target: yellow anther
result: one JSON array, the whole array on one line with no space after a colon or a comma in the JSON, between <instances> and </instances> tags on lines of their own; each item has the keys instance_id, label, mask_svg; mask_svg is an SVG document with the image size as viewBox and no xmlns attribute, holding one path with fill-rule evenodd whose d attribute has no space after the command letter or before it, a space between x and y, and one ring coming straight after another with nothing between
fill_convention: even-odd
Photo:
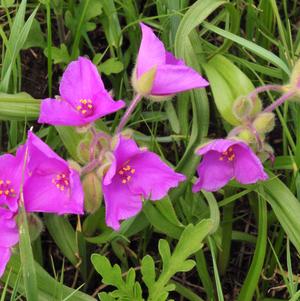
<instances>
[{"instance_id":1,"label":"yellow anther","mask_svg":"<svg viewBox=\"0 0 300 301\"><path fill-rule=\"evenodd\" d=\"M56 184L56 187L59 188L60 188L60 184Z\"/></svg>"},{"instance_id":2,"label":"yellow anther","mask_svg":"<svg viewBox=\"0 0 300 301\"><path fill-rule=\"evenodd\" d=\"M119 175L123 175L124 173L121 169L119 172Z\"/></svg>"},{"instance_id":3,"label":"yellow anther","mask_svg":"<svg viewBox=\"0 0 300 301\"><path fill-rule=\"evenodd\" d=\"M82 106L79 105L75 108L79 111L82 109Z\"/></svg>"},{"instance_id":4,"label":"yellow anther","mask_svg":"<svg viewBox=\"0 0 300 301\"><path fill-rule=\"evenodd\" d=\"M127 176L126 180L127 178L127 181L130 181L131 177L132 176Z\"/></svg>"},{"instance_id":5,"label":"yellow anther","mask_svg":"<svg viewBox=\"0 0 300 301\"><path fill-rule=\"evenodd\" d=\"M64 186L61 186L60 189L62 191L64 191Z\"/></svg>"},{"instance_id":6,"label":"yellow anther","mask_svg":"<svg viewBox=\"0 0 300 301\"><path fill-rule=\"evenodd\" d=\"M64 180L64 183L67 187L69 184L70 183L66 180Z\"/></svg>"},{"instance_id":7,"label":"yellow anther","mask_svg":"<svg viewBox=\"0 0 300 301\"><path fill-rule=\"evenodd\" d=\"M130 173L131 172L133 175L135 173L135 169L131 169Z\"/></svg>"},{"instance_id":8,"label":"yellow anther","mask_svg":"<svg viewBox=\"0 0 300 301\"><path fill-rule=\"evenodd\" d=\"M11 181L10 180L6 180L6 184L9 184L7 185L11 184Z\"/></svg>"},{"instance_id":9,"label":"yellow anther","mask_svg":"<svg viewBox=\"0 0 300 301\"><path fill-rule=\"evenodd\" d=\"M5 190L4 193L6 196L9 195L9 190Z\"/></svg>"},{"instance_id":10,"label":"yellow anther","mask_svg":"<svg viewBox=\"0 0 300 301\"><path fill-rule=\"evenodd\" d=\"M0 180L0 185L4 183L4 181L2 180Z\"/></svg>"},{"instance_id":11,"label":"yellow anther","mask_svg":"<svg viewBox=\"0 0 300 301\"><path fill-rule=\"evenodd\" d=\"M222 161L225 159L221 156L220 158L219 156L219 160Z\"/></svg>"},{"instance_id":12,"label":"yellow anther","mask_svg":"<svg viewBox=\"0 0 300 301\"><path fill-rule=\"evenodd\" d=\"M12 187L10 190L11 193L15 192L15 191Z\"/></svg>"},{"instance_id":13,"label":"yellow anther","mask_svg":"<svg viewBox=\"0 0 300 301\"><path fill-rule=\"evenodd\" d=\"M93 107L93 105L89 104L86 106L90 109L94 108Z\"/></svg>"},{"instance_id":14,"label":"yellow anther","mask_svg":"<svg viewBox=\"0 0 300 301\"><path fill-rule=\"evenodd\" d=\"M230 151L228 152L232 152L233 150L231 146L228 150Z\"/></svg>"},{"instance_id":15,"label":"yellow anther","mask_svg":"<svg viewBox=\"0 0 300 301\"><path fill-rule=\"evenodd\" d=\"M126 184L127 182L126 178L125 180L124 178L122 181L123 184Z\"/></svg>"},{"instance_id":16,"label":"yellow anther","mask_svg":"<svg viewBox=\"0 0 300 301\"><path fill-rule=\"evenodd\" d=\"M87 110L82 110L81 112L82 114L86 114L87 112Z\"/></svg>"},{"instance_id":17,"label":"yellow anther","mask_svg":"<svg viewBox=\"0 0 300 301\"><path fill-rule=\"evenodd\" d=\"M83 104L87 104L87 100L84 99L79 101Z\"/></svg>"},{"instance_id":18,"label":"yellow anther","mask_svg":"<svg viewBox=\"0 0 300 301\"><path fill-rule=\"evenodd\" d=\"M65 174L62 174L62 178L65 178L66 177Z\"/></svg>"},{"instance_id":19,"label":"yellow anther","mask_svg":"<svg viewBox=\"0 0 300 301\"><path fill-rule=\"evenodd\" d=\"M57 180L60 180L61 178L60 174L59 176L58 174L56 177Z\"/></svg>"},{"instance_id":20,"label":"yellow anther","mask_svg":"<svg viewBox=\"0 0 300 301\"><path fill-rule=\"evenodd\" d=\"M1 191L0 189L0 195L4 194L3 193L2 189Z\"/></svg>"}]
</instances>

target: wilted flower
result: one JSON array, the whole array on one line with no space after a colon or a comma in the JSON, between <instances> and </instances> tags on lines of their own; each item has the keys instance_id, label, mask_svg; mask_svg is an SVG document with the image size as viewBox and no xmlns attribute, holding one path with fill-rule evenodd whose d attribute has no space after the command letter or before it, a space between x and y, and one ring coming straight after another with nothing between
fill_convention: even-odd
<instances>
[{"instance_id":1,"label":"wilted flower","mask_svg":"<svg viewBox=\"0 0 300 301\"><path fill-rule=\"evenodd\" d=\"M12 247L17 243L19 239L18 230L16 223L14 219L14 213L9 210L4 208L0 208L0 255L1 253L0 260L0 277L3 275L6 265L10 258L11 254L11 247Z\"/></svg>"},{"instance_id":2,"label":"wilted flower","mask_svg":"<svg viewBox=\"0 0 300 301\"><path fill-rule=\"evenodd\" d=\"M186 66L183 60L177 59L171 52L167 52L162 42L156 37L151 28L140 22L142 33L142 39L137 59L137 64L133 74L133 86L139 94L145 93L145 88L140 85L139 81L145 74L150 73L149 78L152 80L150 88L148 94L152 96L166 96L191 89L196 88L201 88L210 84L190 67Z\"/></svg>"},{"instance_id":3,"label":"wilted flower","mask_svg":"<svg viewBox=\"0 0 300 301\"><path fill-rule=\"evenodd\" d=\"M79 59L70 63L64 73L60 85L60 99L44 99L42 102L40 116L38 122L41 123L46 123L54 125L81 126L88 124L104 116L114 112L124 107L125 104L123 100L114 101L108 92L107 92L99 75L96 67L90 60L79 56Z\"/></svg>"},{"instance_id":4,"label":"wilted flower","mask_svg":"<svg viewBox=\"0 0 300 301\"><path fill-rule=\"evenodd\" d=\"M68 163L49 148L50 147L31 132L29 132L27 142L28 150L27 173L27 179L24 186L24 196L25 208L27 212L50 212L60 214L65 214L70 213L79 214L83 214L83 191L78 172L69 167Z\"/></svg>"},{"instance_id":5,"label":"wilted flower","mask_svg":"<svg viewBox=\"0 0 300 301\"><path fill-rule=\"evenodd\" d=\"M197 169L199 177L193 188L193 192L196 192L202 189L209 191L216 191L224 186L232 179L234 179L242 184L252 184L260 180L266 180L268 177L264 170L261 162L248 145L241 141L230 139L216 139L197 150L197 155L202 155L203 158Z\"/></svg>"},{"instance_id":6,"label":"wilted flower","mask_svg":"<svg viewBox=\"0 0 300 301\"><path fill-rule=\"evenodd\" d=\"M139 149L134 140L119 136L113 153L114 157L111 165L104 177L102 185L103 189L104 198L106 206L106 224L116 230L120 227L119 220L127 219L137 214L142 208L142 203L143 199L158 200L164 197L170 188L178 186L179 182L185 180L185 176L175 172L154 153L146 150Z\"/></svg>"}]
</instances>

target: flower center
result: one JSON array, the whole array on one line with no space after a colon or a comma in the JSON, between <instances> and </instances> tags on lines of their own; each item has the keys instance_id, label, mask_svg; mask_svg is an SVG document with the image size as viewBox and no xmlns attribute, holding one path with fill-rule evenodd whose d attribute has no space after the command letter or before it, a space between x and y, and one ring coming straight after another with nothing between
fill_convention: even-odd
<instances>
[{"instance_id":1,"label":"flower center","mask_svg":"<svg viewBox=\"0 0 300 301\"><path fill-rule=\"evenodd\" d=\"M224 161L222 160L227 159L229 161L233 161L235 159L235 155L233 151L233 148L231 147L229 147L227 151L221 153L223 154L219 157L220 162L221 161Z\"/></svg>"},{"instance_id":2,"label":"flower center","mask_svg":"<svg viewBox=\"0 0 300 301\"><path fill-rule=\"evenodd\" d=\"M131 180L133 175L134 175L135 171L136 170L129 165L129 161L128 160L118 172L119 176L120 174L122 184L126 184L127 183Z\"/></svg>"},{"instance_id":3,"label":"flower center","mask_svg":"<svg viewBox=\"0 0 300 301\"><path fill-rule=\"evenodd\" d=\"M64 173L60 173L62 174L57 174L55 178L52 179L52 182L56 187L58 189L61 191L63 191L69 187L69 180L66 174Z\"/></svg>"},{"instance_id":4,"label":"flower center","mask_svg":"<svg viewBox=\"0 0 300 301\"><path fill-rule=\"evenodd\" d=\"M15 191L12 187L11 182L10 180L4 180L0 179L0 196L5 195L7 197L15 197L16 195Z\"/></svg>"},{"instance_id":5,"label":"flower center","mask_svg":"<svg viewBox=\"0 0 300 301\"><path fill-rule=\"evenodd\" d=\"M82 99L79 101L80 103L81 104L76 107L77 111L78 111L85 117L87 117L93 114L94 112L94 108L92 100L88 99Z\"/></svg>"}]
</instances>

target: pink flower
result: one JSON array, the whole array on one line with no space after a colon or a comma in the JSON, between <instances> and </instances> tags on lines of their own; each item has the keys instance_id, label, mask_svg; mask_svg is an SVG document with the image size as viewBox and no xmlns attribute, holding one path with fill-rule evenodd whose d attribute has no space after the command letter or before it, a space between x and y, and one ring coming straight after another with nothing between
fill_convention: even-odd
<instances>
[{"instance_id":1,"label":"pink flower","mask_svg":"<svg viewBox=\"0 0 300 301\"><path fill-rule=\"evenodd\" d=\"M16 156L9 154L7 154L0 156L0 168L1 172L0 179L0 207L8 207L11 211L16 212L18 209L18 203L20 187L22 179L22 172L24 161L24 154L21 148L17 152Z\"/></svg>"},{"instance_id":2,"label":"pink flower","mask_svg":"<svg viewBox=\"0 0 300 301\"><path fill-rule=\"evenodd\" d=\"M11 247L12 247L17 243L19 239L18 230L16 223L14 219L14 213L7 209L0 207L0 255L1 253L0 260L0 276L1 278L3 274L8 261L9 261L11 254Z\"/></svg>"},{"instance_id":3,"label":"pink flower","mask_svg":"<svg viewBox=\"0 0 300 301\"><path fill-rule=\"evenodd\" d=\"M79 214L83 214L83 203L84 197L79 175L78 172L70 168L67 162L50 149L48 145L46 144L30 131L27 139L28 150L27 173L26 181L24 185L24 196L25 208L27 212L50 212L60 214L65 214L70 213Z\"/></svg>"},{"instance_id":4,"label":"pink flower","mask_svg":"<svg viewBox=\"0 0 300 301\"><path fill-rule=\"evenodd\" d=\"M119 220L127 219L137 214L142 208L142 203L143 199L158 200L166 196L170 188L178 186L179 182L185 180L185 176L175 172L166 164L161 160L159 156L152 152L139 149L134 140L120 136L113 153L114 159L112 164L104 177L102 185L106 207L106 224L117 231L120 226Z\"/></svg>"},{"instance_id":5,"label":"pink flower","mask_svg":"<svg viewBox=\"0 0 300 301\"><path fill-rule=\"evenodd\" d=\"M155 67L157 68L151 92L150 94L156 96L172 95L173 94L191 89L204 87L210 84L193 69L185 65L184 61L174 57L172 53L167 51L166 50L162 42L156 37L151 28L140 22L142 33L142 39L137 59L137 65L133 75L135 80L137 80L146 72Z\"/></svg>"},{"instance_id":6,"label":"pink flower","mask_svg":"<svg viewBox=\"0 0 300 301\"><path fill-rule=\"evenodd\" d=\"M42 102L40 116L38 122L41 123L46 123L54 125L83 126L111 113L115 112L124 107L125 103L121 100L115 102L106 90L95 66L91 61L80 56L79 59L70 63L64 73L60 85L60 91L61 99L44 99Z\"/></svg>"},{"instance_id":7,"label":"pink flower","mask_svg":"<svg viewBox=\"0 0 300 301\"><path fill-rule=\"evenodd\" d=\"M253 184L260 180L266 180L268 177L264 170L261 162L248 145L240 141L228 139L218 139L212 141L199 149L198 149L196 153L203 156L202 161L198 167L197 170L199 177L193 188L193 192L196 192L202 189L209 191L216 191L224 186L232 179L234 179L242 184Z\"/></svg>"}]
</instances>

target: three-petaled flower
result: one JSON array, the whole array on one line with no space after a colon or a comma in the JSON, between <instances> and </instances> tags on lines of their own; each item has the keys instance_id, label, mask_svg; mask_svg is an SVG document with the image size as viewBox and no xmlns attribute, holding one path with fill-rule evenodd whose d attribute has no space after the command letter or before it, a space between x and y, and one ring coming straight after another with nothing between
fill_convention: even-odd
<instances>
[{"instance_id":1,"label":"three-petaled flower","mask_svg":"<svg viewBox=\"0 0 300 301\"><path fill-rule=\"evenodd\" d=\"M242 184L253 184L260 180L266 180L268 177L264 170L261 162L248 145L241 141L230 139L216 139L205 145L197 150L196 154L203 156L202 162L198 166L197 170L199 177L193 188L193 192L196 192L202 189L209 191L216 191L224 186L232 179L234 179Z\"/></svg>"},{"instance_id":2,"label":"three-petaled flower","mask_svg":"<svg viewBox=\"0 0 300 301\"><path fill-rule=\"evenodd\" d=\"M48 145L31 132L29 132L27 141L28 153L26 180L24 187L24 196L25 208L27 212L50 212L58 214L66 214L70 213L77 214L83 214L83 203L84 199L82 186L80 181L80 177L77 171L69 167L68 163L54 152L50 148Z\"/></svg>"},{"instance_id":3,"label":"three-petaled flower","mask_svg":"<svg viewBox=\"0 0 300 301\"><path fill-rule=\"evenodd\" d=\"M111 165L104 177L102 185L106 209L106 224L116 230L120 227L120 220L127 219L137 214L142 208L142 203L143 199L158 200L166 196L170 188L178 186L179 182L184 181L185 176L174 171L154 153L147 150L143 150L138 147L134 140L119 135L118 140L113 152L113 160Z\"/></svg>"},{"instance_id":4,"label":"three-petaled flower","mask_svg":"<svg viewBox=\"0 0 300 301\"><path fill-rule=\"evenodd\" d=\"M133 72L133 85L135 86L141 76L153 68L155 68L155 74L150 95L153 96L166 96L191 89L204 87L210 84L200 75L200 74L190 67L186 65L184 61L175 57L172 53L166 50L162 42L156 37L151 28L141 23L140 24L142 32L142 39L138 54L136 67ZM137 91L139 87L135 87Z\"/></svg>"},{"instance_id":5,"label":"three-petaled flower","mask_svg":"<svg viewBox=\"0 0 300 301\"><path fill-rule=\"evenodd\" d=\"M115 102L106 90L95 65L90 60L83 57L79 57L78 60L74 61L69 64L62 77L60 84L60 99L55 99L47 98L42 101L38 123L47 123L53 125L82 126L86 125L104 116L117 111L125 106L125 102L121 100Z\"/></svg>"}]
</instances>

